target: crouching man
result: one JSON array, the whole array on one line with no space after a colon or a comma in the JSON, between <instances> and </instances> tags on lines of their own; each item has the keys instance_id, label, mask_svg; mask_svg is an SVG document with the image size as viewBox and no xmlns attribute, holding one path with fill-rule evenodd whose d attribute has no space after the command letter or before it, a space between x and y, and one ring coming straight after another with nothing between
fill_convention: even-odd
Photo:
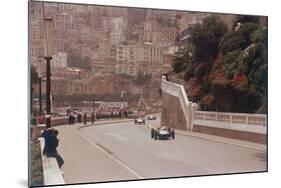
<instances>
[{"instance_id":1,"label":"crouching man","mask_svg":"<svg viewBox=\"0 0 281 188\"><path fill-rule=\"evenodd\" d=\"M57 150L58 144L59 146L59 141L57 137L58 135L58 131L54 129L46 129L42 134L42 135L44 138L45 142L45 146L43 150L43 154L44 154L48 157L55 157L58 163L59 167L60 169L64 163L64 161L62 157L59 154Z\"/></svg>"}]
</instances>

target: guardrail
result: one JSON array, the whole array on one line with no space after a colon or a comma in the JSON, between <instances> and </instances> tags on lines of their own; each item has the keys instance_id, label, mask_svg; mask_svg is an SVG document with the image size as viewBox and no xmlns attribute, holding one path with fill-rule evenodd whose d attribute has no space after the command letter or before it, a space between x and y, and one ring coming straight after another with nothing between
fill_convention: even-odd
<instances>
[{"instance_id":1,"label":"guardrail","mask_svg":"<svg viewBox=\"0 0 281 188\"><path fill-rule=\"evenodd\" d=\"M195 119L202 120L218 121L222 122L226 122L236 124L255 125L267 126L267 115L263 114L253 114L239 113L235 113L215 112L210 112L200 111L196 111L195 114Z\"/></svg>"},{"instance_id":2,"label":"guardrail","mask_svg":"<svg viewBox=\"0 0 281 188\"><path fill-rule=\"evenodd\" d=\"M48 157L43 155L43 150L45 143L43 138L39 138L41 149L42 162L44 179L44 185L61 185L65 184L64 177L63 179L63 174L58 165L57 161L55 157Z\"/></svg>"}]
</instances>

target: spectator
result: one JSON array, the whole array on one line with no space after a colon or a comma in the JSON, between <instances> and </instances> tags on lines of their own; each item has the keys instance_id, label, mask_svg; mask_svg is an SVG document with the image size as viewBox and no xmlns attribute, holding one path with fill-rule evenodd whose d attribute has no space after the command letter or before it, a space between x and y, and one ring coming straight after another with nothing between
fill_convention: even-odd
<instances>
[{"instance_id":1,"label":"spectator","mask_svg":"<svg viewBox=\"0 0 281 188\"><path fill-rule=\"evenodd\" d=\"M71 124L72 120L71 114L69 112L68 116L68 120L69 126Z\"/></svg>"},{"instance_id":2,"label":"spectator","mask_svg":"<svg viewBox=\"0 0 281 188\"><path fill-rule=\"evenodd\" d=\"M77 119L78 123L81 123L82 121L82 117L81 112L78 112Z\"/></svg>"},{"instance_id":3,"label":"spectator","mask_svg":"<svg viewBox=\"0 0 281 188\"><path fill-rule=\"evenodd\" d=\"M92 112L91 115L91 123L94 124L95 118L94 112Z\"/></svg>"},{"instance_id":4,"label":"spectator","mask_svg":"<svg viewBox=\"0 0 281 188\"><path fill-rule=\"evenodd\" d=\"M87 124L87 115L88 114L84 113L84 119L83 117L84 123L85 124Z\"/></svg>"},{"instance_id":5,"label":"spectator","mask_svg":"<svg viewBox=\"0 0 281 188\"><path fill-rule=\"evenodd\" d=\"M52 129L48 131L47 138L45 143L46 149L45 147L45 152L48 158L49 157L55 157L58 163L59 167L60 169L64 163L64 161L62 157L58 154L57 150L58 144L59 146L59 141L57 137L58 135L58 131L54 129Z\"/></svg>"},{"instance_id":6,"label":"spectator","mask_svg":"<svg viewBox=\"0 0 281 188\"><path fill-rule=\"evenodd\" d=\"M39 116L38 120L40 124L44 124L45 122L45 115L43 113Z\"/></svg>"},{"instance_id":7,"label":"spectator","mask_svg":"<svg viewBox=\"0 0 281 188\"><path fill-rule=\"evenodd\" d=\"M44 142L45 142L43 150L43 154L46 155L46 153L49 149L48 150L49 144L49 137L53 130L54 129L45 129L42 134L43 139L44 137Z\"/></svg>"}]
</instances>

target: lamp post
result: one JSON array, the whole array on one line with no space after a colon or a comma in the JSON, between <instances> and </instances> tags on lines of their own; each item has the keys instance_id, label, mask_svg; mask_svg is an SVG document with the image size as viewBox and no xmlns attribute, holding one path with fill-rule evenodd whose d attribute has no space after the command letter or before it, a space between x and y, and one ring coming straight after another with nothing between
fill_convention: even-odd
<instances>
[{"instance_id":1,"label":"lamp post","mask_svg":"<svg viewBox=\"0 0 281 188\"><path fill-rule=\"evenodd\" d=\"M50 101L51 93L51 74L50 65L53 53L53 29L52 31L53 26L53 22L51 18L44 18L44 22L45 46L45 57L44 57L46 61L46 128L50 128L51 126L51 99Z\"/></svg>"},{"instance_id":2,"label":"lamp post","mask_svg":"<svg viewBox=\"0 0 281 188\"><path fill-rule=\"evenodd\" d=\"M43 61L42 58L44 57L38 57L38 74L39 90L39 112L41 116L42 110L42 80L43 82L42 78L44 77L43 74L42 65Z\"/></svg>"}]
</instances>

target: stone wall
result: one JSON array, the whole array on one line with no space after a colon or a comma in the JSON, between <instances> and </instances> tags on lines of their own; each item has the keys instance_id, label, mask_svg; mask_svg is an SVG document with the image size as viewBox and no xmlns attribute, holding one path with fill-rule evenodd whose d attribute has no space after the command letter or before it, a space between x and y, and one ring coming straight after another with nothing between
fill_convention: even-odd
<instances>
[{"instance_id":1,"label":"stone wall","mask_svg":"<svg viewBox=\"0 0 281 188\"><path fill-rule=\"evenodd\" d=\"M266 134L262 134L250 132L248 132L237 130L233 130L220 128L203 126L197 125L195 124L193 127L193 131L196 132L214 135L219 136L236 139L248 141L257 143L266 144L267 142L267 136Z\"/></svg>"},{"instance_id":2,"label":"stone wall","mask_svg":"<svg viewBox=\"0 0 281 188\"><path fill-rule=\"evenodd\" d=\"M187 130L186 126L187 124L183 111L182 111L180 102L178 98L171 95L167 94L164 92L162 92L161 100L162 100L161 118L161 122L162 122L168 127L169 127L182 130Z\"/></svg>"}]
</instances>

